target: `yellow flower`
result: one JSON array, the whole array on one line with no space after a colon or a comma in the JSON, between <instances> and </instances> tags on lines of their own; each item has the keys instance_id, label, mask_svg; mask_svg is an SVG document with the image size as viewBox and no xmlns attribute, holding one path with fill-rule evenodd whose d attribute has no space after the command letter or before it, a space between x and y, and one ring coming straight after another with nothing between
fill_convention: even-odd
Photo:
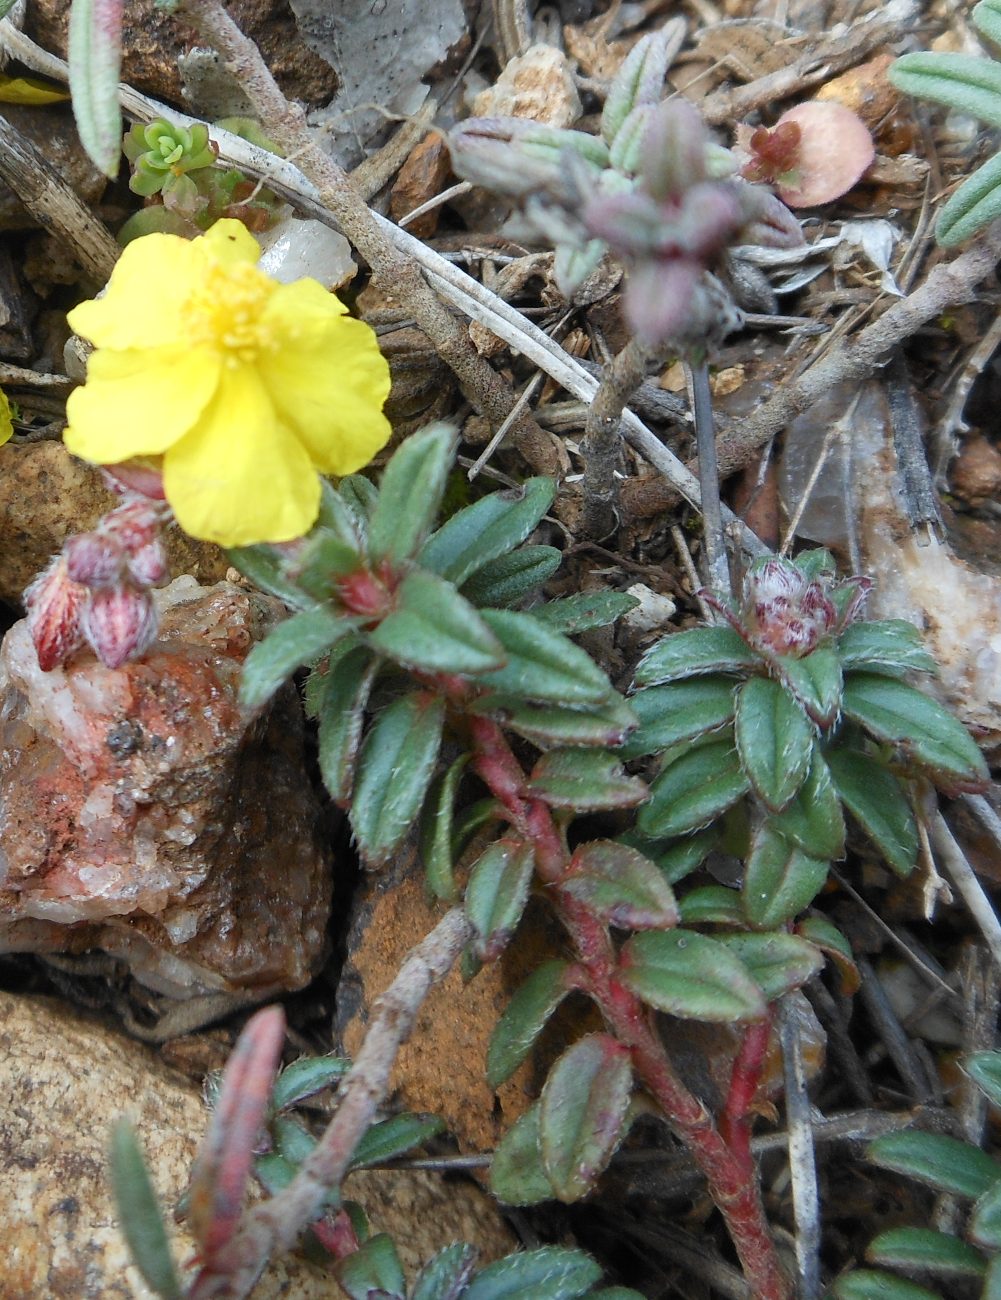
<instances>
[{"instance_id":1,"label":"yellow flower","mask_svg":"<svg viewBox=\"0 0 1001 1300\"><path fill-rule=\"evenodd\" d=\"M155 233L130 242L117 263L104 296L69 312L70 327L97 347L88 363L87 383L70 396L64 441L72 453L92 462L114 464L137 457L162 456L165 495L182 527L192 536L231 546L291 540L306 533L318 517L321 473L342 476L363 467L389 439L390 427L381 410L390 388L388 367L369 326L348 316L342 303L312 279L281 285L256 268L260 248L241 222L222 219L196 241Z\"/></svg>"},{"instance_id":2,"label":"yellow flower","mask_svg":"<svg viewBox=\"0 0 1001 1300\"><path fill-rule=\"evenodd\" d=\"M6 443L11 437L13 433L13 427L9 402L5 394L0 391L0 445Z\"/></svg>"}]
</instances>

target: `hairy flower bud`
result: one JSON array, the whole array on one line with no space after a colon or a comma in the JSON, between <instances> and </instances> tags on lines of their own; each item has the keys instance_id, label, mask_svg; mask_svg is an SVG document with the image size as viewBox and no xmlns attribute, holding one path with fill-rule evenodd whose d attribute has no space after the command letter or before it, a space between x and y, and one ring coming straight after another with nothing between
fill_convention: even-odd
<instances>
[{"instance_id":1,"label":"hairy flower bud","mask_svg":"<svg viewBox=\"0 0 1001 1300\"><path fill-rule=\"evenodd\" d=\"M108 668L115 669L143 654L155 639L158 626L157 611L149 591L140 591L126 582L116 586L95 590L91 594L82 611L81 624L84 636L98 657Z\"/></svg>"},{"instance_id":2,"label":"hairy flower bud","mask_svg":"<svg viewBox=\"0 0 1001 1300\"><path fill-rule=\"evenodd\" d=\"M141 588L162 586L169 579L169 568L163 543L159 538L155 538L148 543L131 552L126 561L128 572L135 585Z\"/></svg>"},{"instance_id":3,"label":"hairy flower bud","mask_svg":"<svg viewBox=\"0 0 1001 1300\"><path fill-rule=\"evenodd\" d=\"M94 588L110 585L120 579L125 566L125 554L122 546L115 538L102 536L97 531L71 536L64 545L67 573L72 581Z\"/></svg>"},{"instance_id":4,"label":"hairy flower bud","mask_svg":"<svg viewBox=\"0 0 1001 1300\"><path fill-rule=\"evenodd\" d=\"M81 615L88 593L88 589L68 577L66 559L59 555L27 588L23 597L27 612L27 623L41 669L47 673L61 664L84 643Z\"/></svg>"}]
</instances>

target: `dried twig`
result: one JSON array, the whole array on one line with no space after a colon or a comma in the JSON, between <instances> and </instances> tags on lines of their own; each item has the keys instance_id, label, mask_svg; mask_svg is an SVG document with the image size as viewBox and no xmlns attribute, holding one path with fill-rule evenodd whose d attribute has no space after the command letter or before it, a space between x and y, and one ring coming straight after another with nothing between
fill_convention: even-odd
<instances>
[{"instance_id":1,"label":"dried twig","mask_svg":"<svg viewBox=\"0 0 1001 1300\"><path fill-rule=\"evenodd\" d=\"M800 1300L818 1300L820 1293L820 1210L810 1104L799 1021L793 1003L786 996L779 1003L779 1023L783 1060L789 1157L796 1228L795 1241Z\"/></svg>"},{"instance_id":2,"label":"dried twig","mask_svg":"<svg viewBox=\"0 0 1001 1300\"><path fill-rule=\"evenodd\" d=\"M967 904L989 948L995 962L1001 967L1001 923L983 888L941 814L936 811L931 818L930 830L932 842L947 872Z\"/></svg>"},{"instance_id":3,"label":"dried twig","mask_svg":"<svg viewBox=\"0 0 1001 1300\"><path fill-rule=\"evenodd\" d=\"M621 418L629 399L643 380L650 352L634 338L606 365L586 418L583 450L585 455L583 529L585 536L597 541L604 539L618 527L618 487L616 475L621 459Z\"/></svg>"}]
</instances>

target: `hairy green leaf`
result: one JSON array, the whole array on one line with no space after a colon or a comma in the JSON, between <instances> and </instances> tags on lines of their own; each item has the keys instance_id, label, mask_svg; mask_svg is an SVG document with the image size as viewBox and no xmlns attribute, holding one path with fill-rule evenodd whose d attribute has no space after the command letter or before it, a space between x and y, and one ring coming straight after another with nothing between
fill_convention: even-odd
<instances>
[{"instance_id":1,"label":"hairy green leaf","mask_svg":"<svg viewBox=\"0 0 1001 1300\"><path fill-rule=\"evenodd\" d=\"M504 649L474 607L457 592L453 585L434 574L415 568L404 579L396 594L396 607L368 636L368 643L381 653L407 667L427 672L476 675L499 667L504 661Z\"/></svg>"},{"instance_id":2,"label":"hairy green leaf","mask_svg":"<svg viewBox=\"0 0 1001 1300\"><path fill-rule=\"evenodd\" d=\"M1001 128L1001 66L991 59L956 53L934 52L914 52L897 59L888 71L889 78L896 87L915 97L937 103L996 128Z\"/></svg>"},{"instance_id":3,"label":"hairy green leaf","mask_svg":"<svg viewBox=\"0 0 1001 1300\"><path fill-rule=\"evenodd\" d=\"M552 630L568 635L575 635L592 629L609 625L638 605L638 600L626 592L609 590L605 591L586 591L546 602L528 611Z\"/></svg>"},{"instance_id":4,"label":"hairy green leaf","mask_svg":"<svg viewBox=\"0 0 1001 1300\"><path fill-rule=\"evenodd\" d=\"M530 700L549 702L562 706L582 706L607 703L615 694L607 676L585 651L563 636L543 626L529 614L509 610L483 609L480 615L501 643L507 656L506 666L482 676L481 683L490 690Z\"/></svg>"},{"instance_id":5,"label":"hairy green leaf","mask_svg":"<svg viewBox=\"0 0 1001 1300\"><path fill-rule=\"evenodd\" d=\"M751 786L741 766L738 755L729 740L705 745L681 756L664 768L651 787L651 798L638 812L637 827L644 835L653 838L683 834L707 825L744 795Z\"/></svg>"},{"instance_id":6,"label":"hairy green leaf","mask_svg":"<svg viewBox=\"0 0 1001 1300\"><path fill-rule=\"evenodd\" d=\"M861 976L850 943L841 931L825 918L818 916L803 918L796 926L796 932L799 936L820 949L829 960L833 961L840 974L842 991L849 997L857 992L861 982Z\"/></svg>"},{"instance_id":7,"label":"hairy green leaf","mask_svg":"<svg viewBox=\"0 0 1001 1300\"><path fill-rule=\"evenodd\" d=\"M906 877L916 865L919 846L917 827L909 801L899 780L882 764L863 752L837 747L828 751L826 758L838 796L894 871Z\"/></svg>"},{"instance_id":8,"label":"hairy green leaf","mask_svg":"<svg viewBox=\"0 0 1001 1300\"><path fill-rule=\"evenodd\" d=\"M334 803L344 804L350 796L362 734L366 706L380 663L367 647L359 646L332 662L323 678L318 697L318 758L321 776Z\"/></svg>"},{"instance_id":9,"label":"hairy green leaf","mask_svg":"<svg viewBox=\"0 0 1001 1300\"><path fill-rule=\"evenodd\" d=\"M372 1125L366 1131L358 1143L352 1155L350 1167L355 1169L382 1164L406 1154L444 1131L444 1123L439 1117L402 1113Z\"/></svg>"},{"instance_id":10,"label":"hairy green leaf","mask_svg":"<svg viewBox=\"0 0 1001 1300\"><path fill-rule=\"evenodd\" d=\"M522 546L484 565L463 585L463 595L478 607L506 607L516 604L537 590L559 567L562 561L562 553L549 545Z\"/></svg>"},{"instance_id":11,"label":"hairy green leaf","mask_svg":"<svg viewBox=\"0 0 1001 1300\"><path fill-rule=\"evenodd\" d=\"M401 1262L391 1238L386 1234L379 1233L371 1237L355 1251L338 1262L334 1267L335 1276L350 1300L371 1300L374 1294L381 1300L405 1300L406 1281Z\"/></svg>"},{"instance_id":12,"label":"hairy green leaf","mask_svg":"<svg viewBox=\"0 0 1001 1300\"><path fill-rule=\"evenodd\" d=\"M743 673L760 668L761 660L732 628L722 625L691 629L665 636L645 654L635 673L636 685L656 685L706 673Z\"/></svg>"},{"instance_id":13,"label":"hairy green leaf","mask_svg":"<svg viewBox=\"0 0 1001 1300\"><path fill-rule=\"evenodd\" d=\"M535 1102L515 1122L505 1134L495 1149L490 1169L489 1182L491 1192L504 1204L517 1206L530 1205L554 1199L554 1192L542 1165L540 1134L540 1102Z\"/></svg>"},{"instance_id":14,"label":"hairy green leaf","mask_svg":"<svg viewBox=\"0 0 1001 1300\"><path fill-rule=\"evenodd\" d=\"M166 1227L157 1197L134 1130L128 1120L119 1119L112 1128L110 1155L110 1174L119 1223L135 1264L147 1284L162 1300L180 1300L183 1291L170 1251Z\"/></svg>"},{"instance_id":15,"label":"hairy green leaf","mask_svg":"<svg viewBox=\"0 0 1001 1300\"><path fill-rule=\"evenodd\" d=\"M225 553L230 563L249 579L261 590L276 597L294 610L306 610L314 607L316 602L285 576L282 556L271 546L263 544L227 549Z\"/></svg>"},{"instance_id":16,"label":"hairy green leaf","mask_svg":"<svg viewBox=\"0 0 1001 1300\"><path fill-rule=\"evenodd\" d=\"M512 696L492 694L473 701L472 710L497 718L506 728L544 748L553 745L589 746L619 746L638 725L633 709L619 696L613 692L606 702L585 707L570 708L552 704L539 704Z\"/></svg>"},{"instance_id":17,"label":"hairy green leaf","mask_svg":"<svg viewBox=\"0 0 1001 1300\"><path fill-rule=\"evenodd\" d=\"M768 1002L775 1001L786 993L803 985L823 966L823 956L813 945L800 938L784 932L752 934L731 934L722 936L720 940L730 952L736 955L755 980Z\"/></svg>"},{"instance_id":18,"label":"hairy green leaf","mask_svg":"<svg viewBox=\"0 0 1001 1300\"><path fill-rule=\"evenodd\" d=\"M349 816L363 859L373 866L383 865L400 845L416 820L437 761L445 712L443 700L424 692L413 692L394 701L375 720L361 750Z\"/></svg>"},{"instance_id":19,"label":"hairy green leaf","mask_svg":"<svg viewBox=\"0 0 1001 1300\"><path fill-rule=\"evenodd\" d=\"M623 1136L632 1088L632 1070L629 1049L608 1034L590 1034L574 1043L553 1066L542 1092L539 1127L543 1167L558 1199L569 1203L580 1199L592 1190L598 1177L606 1167Z\"/></svg>"},{"instance_id":20,"label":"hairy green leaf","mask_svg":"<svg viewBox=\"0 0 1001 1300\"><path fill-rule=\"evenodd\" d=\"M942 247L954 247L967 240L994 221L1001 210L1001 156L996 156L984 164L953 193L940 211L936 224L936 239Z\"/></svg>"},{"instance_id":21,"label":"hairy green leaf","mask_svg":"<svg viewBox=\"0 0 1001 1300\"><path fill-rule=\"evenodd\" d=\"M961 1063L963 1069L976 1083L993 1105L1001 1107L1001 1051L980 1051L964 1057Z\"/></svg>"},{"instance_id":22,"label":"hairy green leaf","mask_svg":"<svg viewBox=\"0 0 1001 1300\"><path fill-rule=\"evenodd\" d=\"M656 32L642 37L623 60L610 85L601 117L601 137L609 146L613 143L627 117L637 106L654 105L660 100L668 65L668 32Z\"/></svg>"},{"instance_id":23,"label":"hairy green leaf","mask_svg":"<svg viewBox=\"0 0 1001 1300\"><path fill-rule=\"evenodd\" d=\"M900 1227L881 1232L871 1241L866 1251L866 1258L872 1263L910 1271L941 1273L950 1275L982 1276L985 1270L985 1261L977 1251L953 1235L929 1229L913 1227Z\"/></svg>"},{"instance_id":24,"label":"hairy green leaf","mask_svg":"<svg viewBox=\"0 0 1001 1300\"><path fill-rule=\"evenodd\" d=\"M835 721L840 710L843 681L840 661L834 648L823 644L810 654L798 659L779 657L775 663L785 684L817 725L826 729Z\"/></svg>"},{"instance_id":25,"label":"hairy green leaf","mask_svg":"<svg viewBox=\"0 0 1001 1300\"><path fill-rule=\"evenodd\" d=\"M527 539L553 501L556 486L550 478L531 478L520 488L491 494L457 512L426 541L418 557L421 565L459 586L486 564L507 553Z\"/></svg>"},{"instance_id":26,"label":"hairy green leaf","mask_svg":"<svg viewBox=\"0 0 1001 1300\"><path fill-rule=\"evenodd\" d=\"M903 675L912 671L937 673L937 665L934 659L924 648L918 628L903 619L852 623L841 634L838 640L838 654L844 671L863 670L888 675Z\"/></svg>"},{"instance_id":27,"label":"hairy green leaf","mask_svg":"<svg viewBox=\"0 0 1001 1300\"><path fill-rule=\"evenodd\" d=\"M559 891L582 903L605 923L623 929L663 929L676 925L679 918L673 892L658 867L636 849L608 840L588 841L574 852L567 875L560 882Z\"/></svg>"},{"instance_id":28,"label":"hairy green leaf","mask_svg":"<svg viewBox=\"0 0 1001 1300\"><path fill-rule=\"evenodd\" d=\"M569 809L580 812L629 808L641 803L647 796L647 787L641 779L627 774L615 754L597 749L554 749L542 755L531 772L527 788L532 795L553 807Z\"/></svg>"},{"instance_id":29,"label":"hairy green leaf","mask_svg":"<svg viewBox=\"0 0 1001 1300\"><path fill-rule=\"evenodd\" d=\"M629 738L621 755L627 759L664 750L673 745L716 730L732 722L735 714L735 684L732 679L709 674L692 681L685 680L639 690L629 701L640 723L639 729Z\"/></svg>"},{"instance_id":30,"label":"hairy green leaf","mask_svg":"<svg viewBox=\"0 0 1001 1300\"><path fill-rule=\"evenodd\" d=\"M507 835L488 847L472 868L465 893L465 910L478 935L474 950L481 961L490 961L497 957L509 941L526 905L534 867L534 852L531 843Z\"/></svg>"},{"instance_id":31,"label":"hairy green leaf","mask_svg":"<svg viewBox=\"0 0 1001 1300\"><path fill-rule=\"evenodd\" d=\"M935 700L905 683L871 674L852 673L846 684L844 694L844 712L876 737L900 747L911 761L927 769L939 785L950 792L982 791L990 777L982 753L960 722Z\"/></svg>"},{"instance_id":32,"label":"hairy green leaf","mask_svg":"<svg viewBox=\"0 0 1001 1300\"><path fill-rule=\"evenodd\" d=\"M779 812L790 803L805 780L812 756L814 729L799 703L778 683L768 678L754 677L743 683L737 692L735 734L740 759L756 793L772 812Z\"/></svg>"},{"instance_id":33,"label":"hairy green leaf","mask_svg":"<svg viewBox=\"0 0 1001 1300\"><path fill-rule=\"evenodd\" d=\"M766 1003L758 984L745 964L717 940L686 930L636 934L620 952L619 981L651 1006L681 1018L720 1022L757 1020L766 1014Z\"/></svg>"},{"instance_id":34,"label":"hairy green leaf","mask_svg":"<svg viewBox=\"0 0 1001 1300\"><path fill-rule=\"evenodd\" d=\"M382 476L378 497L372 510L368 528L369 554L374 563L385 561L395 567L412 558L420 548L437 514L453 459L456 437L454 425L436 423L413 434L404 440L392 456Z\"/></svg>"},{"instance_id":35,"label":"hairy green leaf","mask_svg":"<svg viewBox=\"0 0 1001 1300\"><path fill-rule=\"evenodd\" d=\"M456 901L457 888L453 873L454 859L453 827L456 792L468 761L469 755L461 755L449 767L446 773L432 785L431 794L426 804L421 836L421 857L425 870L428 885L435 897L447 901Z\"/></svg>"},{"instance_id":36,"label":"hairy green leaf","mask_svg":"<svg viewBox=\"0 0 1001 1300\"><path fill-rule=\"evenodd\" d=\"M830 1294L837 1300L942 1300L941 1295L917 1284L880 1270L862 1269L843 1275L833 1283Z\"/></svg>"},{"instance_id":37,"label":"hairy green leaf","mask_svg":"<svg viewBox=\"0 0 1001 1300\"><path fill-rule=\"evenodd\" d=\"M559 960L549 960L530 975L514 994L493 1030L487 1056L487 1081L494 1090L507 1080L529 1054L536 1039L553 1013L573 986L568 981L569 963Z\"/></svg>"},{"instance_id":38,"label":"hairy green leaf","mask_svg":"<svg viewBox=\"0 0 1001 1300\"><path fill-rule=\"evenodd\" d=\"M260 708L299 667L321 657L340 639L356 629L356 621L338 615L326 607L317 607L294 615L280 624L252 648L244 663L240 686L240 704L246 711L254 711Z\"/></svg>"},{"instance_id":39,"label":"hairy green leaf","mask_svg":"<svg viewBox=\"0 0 1001 1300\"><path fill-rule=\"evenodd\" d=\"M489 1265L477 1274L464 1295L463 1300L575 1300L586 1293L601 1278L601 1269L589 1256L578 1250L551 1246L507 1256Z\"/></svg>"},{"instance_id":40,"label":"hairy green leaf","mask_svg":"<svg viewBox=\"0 0 1001 1300\"><path fill-rule=\"evenodd\" d=\"M342 1079L351 1066L351 1061L347 1058L330 1055L303 1058L290 1064L282 1070L272 1090L271 1103L273 1111L278 1112L291 1107Z\"/></svg>"},{"instance_id":41,"label":"hairy green leaf","mask_svg":"<svg viewBox=\"0 0 1001 1300\"><path fill-rule=\"evenodd\" d=\"M701 924L717 924L740 925L744 919L740 895L736 890L719 885L704 885L690 890L677 902L681 923L686 926Z\"/></svg>"},{"instance_id":42,"label":"hairy green leaf","mask_svg":"<svg viewBox=\"0 0 1001 1300\"><path fill-rule=\"evenodd\" d=\"M68 34L68 65L72 107L80 140L88 156L102 174L113 180L117 176L121 157L122 120L118 96L121 62L122 0L73 0L70 10Z\"/></svg>"},{"instance_id":43,"label":"hairy green leaf","mask_svg":"<svg viewBox=\"0 0 1001 1300\"><path fill-rule=\"evenodd\" d=\"M456 1243L442 1249L424 1265L417 1278L410 1300L459 1300L474 1270L477 1252L474 1247L465 1243Z\"/></svg>"},{"instance_id":44,"label":"hairy green leaf","mask_svg":"<svg viewBox=\"0 0 1001 1300\"><path fill-rule=\"evenodd\" d=\"M759 929L772 929L795 917L807 907L825 883L829 865L827 860L810 857L797 845L775 831L766 820L755 832L746 865L742 889L743 909L747 922Z\"/></svg>"},{"instance_id":45,"label":"hairy green leaf","mask_svg":"<svg viewBox=\"0 0 1001 1300\"><path fill-rule=\"evenodd\" d=\"M907 1130L884 1135L871 1143L867 1151L867 1158L877 1165L914 1178L939 1190L970 1199L977 1199L1001 1178L1001 1165L971 1144L941 1134Z\"/></svg>"},{"instance_id":46,"label":"hairy green leaf","mask_svg":"<svg viewBox=\"0 0 1001 1300\"><path fill-rule=\"evenodd\" d=\"M770 827L794 843L809 857L828 860L841 857L844 851L845 825L841 805L827 766L819 751L815 750L807 778L790 804L780 813L771 815L768 819Z\"/></svg>"}]
</instances>

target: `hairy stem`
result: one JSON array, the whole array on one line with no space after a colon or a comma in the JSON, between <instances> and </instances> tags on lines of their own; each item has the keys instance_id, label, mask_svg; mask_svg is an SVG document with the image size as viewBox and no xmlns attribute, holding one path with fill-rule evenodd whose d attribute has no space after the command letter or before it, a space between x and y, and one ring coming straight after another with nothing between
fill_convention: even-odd
<instances>
[{"instance_id":1,"label":"hairy stem","mask_svg":"<svg viewBox=\"0 0 1001 1300\"><path fill-rule=\"evenodd\" d=\"M179 0L175 12L194 24L250 100L260 121L267 123L267 132L317 188L319 199L336 220L344 235L369 263L376 285L394 297L407 315L412 315L438 352L455 373L468 399L497 428L514 408L518 397L500 375L477 353L462 322L455 320L425 281L416 263L402 256L387 237L344 171L312 141L302 108L288 102L274 80L255 44L241 32L218 0ZM512 439L537 473L555 473L558 468L553 443L527 412L521 411L512 426Z\"/></svg>"},{"instance_id":2,"label":"hairy stem","mask_svg":"<svg viewBox=\"0 0 1001 1300\"><path fill-rule=\"evenodd\" d=\"M734 1066L732 1145L701 1100L690 1091L677 1074L658 1035L649 1009L617 979L617 957L606 926L581 902L561 892L558 885L569 869L569 854L547 806L525 796L525 776L498 724L476 715L469 720L474 747L473 766L503 807L516 830L535 844L538 873L551 886L555 907L574 944L586 987L616 1038L630 1049L636 1073L709 1182L713 1198L725 1220L755 1300L791 1300L790 1283L779 1262L766 1220L756 1174L750 1152L747 1107L753 1094L768 1032L768 1021L750 1028L745 1038L746 1051Z\"/></svg>"},{"instance_id":3,"label":"hairy stem","mask_svg":"<svg viewBox=\"0 0 1001 1300\"><path fill-rule=\"evenodd\" d=\"M618 525L618 483L615 472L620 465L622 444L620 429L622 415L630 398L644 379L650 351L632 338L604 369L586 418L584 443L585 469L583 483L583 529L585 536L599 542L615 531Z\"/></svg>"},{"instance_id":4,"label":"hairy stem","mask_svg":"<svg viewBox=\"0 0 1001 1300\"><path fill-rule=\"evenodd\" d=\"M720 1123L721 1131L727 1144L736 1155L751 1167L750 1146L751 1115L750 1109L759 1086L765 1064L773 1017L769 1015L766 1019L751 1024L745 1029L739 1050L732 1067L730 1083Z\"/></svg>"}]
</instances>

